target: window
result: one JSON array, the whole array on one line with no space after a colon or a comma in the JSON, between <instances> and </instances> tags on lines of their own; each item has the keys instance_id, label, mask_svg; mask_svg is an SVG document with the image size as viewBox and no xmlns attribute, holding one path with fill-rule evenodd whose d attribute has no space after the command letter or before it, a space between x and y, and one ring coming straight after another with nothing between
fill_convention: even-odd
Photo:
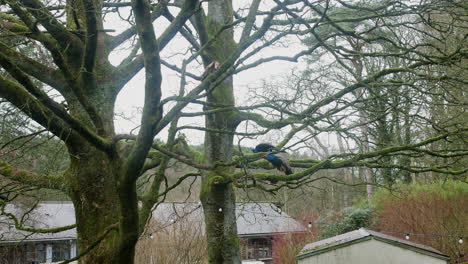
<instances>
[{"instance_id":1,"label":"window","mask_svg":"<svg viewBox=\"0 0 468 264\"><path fill-rule=\"evenodd\" d=\"M253 238L251 239L247 239L242 241L241 251L242 259L255 259L270 258L272 255L272 246L271 239L267 238Z\"/></svg>"},{"instance_id":2,"label":"window","mask_svg":"<svg viewBox=\"0 0 468 264\"><path fill-rule=\"evenodd\" d=\"M43 243L31 243L26 245L26 260L28 264L33 264L46 262L46 245Z\"/></svg>"},{"instance_id":3,"label":"window","mask_svg":"<svg viewBox=\"0 0 468 264\"><path fill-rule=\"evenodd\" d=\"M67 241L61 241L52 244L52 261L55 262L56 262L68 259L70 258L70 243Z\"/></svg>"}]
</instances>

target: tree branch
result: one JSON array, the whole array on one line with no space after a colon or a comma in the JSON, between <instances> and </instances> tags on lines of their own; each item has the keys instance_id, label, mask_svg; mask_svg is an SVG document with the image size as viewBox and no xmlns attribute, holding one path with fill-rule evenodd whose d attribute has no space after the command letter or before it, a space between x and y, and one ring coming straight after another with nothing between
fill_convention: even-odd
<instances>
[{"instance_id":1,"label":"tree branch","mask_svg":"<svg viewBox=\"0 0 468 264\"><path fill-rule=\"evenodd\" d=\"M111 142L108 141L98 136L85 126L80 123L82 122L64 112L63 118L65 118L67 122L65 122L53 112L44 106L42 102L35 98L23 88L16 83L9 80L2 76L0 76L0 85L2 88L0 91L0 96L6 99L27 115L47 129L68 144L80 144L78 133L81 135L98 148L104 151L108 151L111 147Z\"/></svg>"},{"instance_id":2,"label":"tree branch","mask_svg":"<svg viewBox=\"0 0 468 264\"><path fill-rule=\"evenodd\" d=\"M20 170L16 170L11 167L7 162L0 161L0 175L1 175L13 181L18 182L24 185L28 185L37 187L42 188L53 189L62 191L66 192L65 185L65 181L62 175L60 176L41 176L28 171Z\"/></svg>"},{"instance_id":3,"label":"tree branch","mask_svg":"<svg viewBox=\"0 0 468 264\"><path fill-rule=\"evenodd\" d=\"M137 32L136 25L127 29L118 35L111 38L111 39L108 44L111 51L133 36L138 33ZM151 14L151 19L152 23L154 21L161 16L165 9L167 5L167 1L160 1L156 6L154 11Z\"/></svg>"},{"instance_id":4,"label":"tree branch","mask_svg":"<svg viewBox=\"0 0 468 264\"><path fill-rule=\"evenodd\" d=\"M46 66L8 47L2 43L0 43L0 53L4 54L5 57L10 58L15 58L15 63L19 69L29 74L40 81L52 87L61 93L63 93L66 86L66 82L62 74L58 71L52 68Z\"/></svg>"},{"instance_id":5,"label":"tree branch","mask_svg":"<svg viewBox=\"0 0 468 264\"><path fill-rule=\"evenodd\" d=\"M141 123L141 127L135 144L129 156L125 165L126 170L124 176L124 181L135 181L137 178L144 163L145 158L151 146L153 140L155 127L160 120L162 113L162 109L160 105L162 76L161 71L161 66L159 54L159 49L151 19L149 2L144 0L133 0L132 7L135 14L135 19L138 33L142 48L145 70L145 98Z\"/></svg>"},{"instance_id":6,"label":"tree branch","mask_svg":"<svg viewBox=\"0 0 468 264\"><path fill-rule=\"evenodd\" d=\"M174 20L169 26L160 36L157 41L157 44L159 48L159 51L162 51L173 37L175 36L180 29L185 23L193 14L197 10L196 5L197 7L198 0L185 0L184 4L181 10L177 16ZM128 64L121 65L117 68L117 72L119 72L115 75L119 77L115 79L116 93L137 73L143 68L144 64L144 54L141 54ZM148 25L152 25L151 23L151 19L148 19Z\"/></svg>"},{"instance_id":7,"label":"tree branch","mask_svg":"<svg viewBox=\"0 0 468 264\"><path fill-rule=\"evenodd\" d=\"M331 96L325 98L316 103L311 105L306 109L300 113L296 116L292 116L282 120L276 121L268 120L261 115L256 113L252 113L240 112L239 117L241 121L250 120L255 122L259 125L266 128L272 128L276 129L281 128L289 124L302 123L301 119L298 118L298 116L307 117L305 116L310 116L315 113L319 109L329 104L358 89L358 88L365 87L383 77L391 74L405 72L411 72L415 69L422 66L433 64L433 62L422 61L413 64L406 67L384 69L366 78L340 90L340 91Z\"/></svg>"},{"instance_id":8,"label":"tree branch","mask_svg":"<svg viewBox=\"0 0 468 264\"><path fill-rule=\"evenodd\" d=\"M59 43L54 39L50 37L44 33L40 32L35 22L29 13L28 13L16 2L14 2L9 4L15 13L31 31L30 37L39 41L50 51L52 56L55 63L62 72L65 81L72 87L74 82L74 77L70 70L62 53ZM64 89L60 92L64 93ZM33 65L37 64L37 62L32 64ZM66 86L61 87L66 89ZM54 75L58 75L58 72Z\"/></svg>"},{"instance_id":9,"label":"tree branch","mask_svg":"<svg viewBox=\"0 0 468 264\"><path fill-rule=\"evenodd\" d=\"M83 0L84 10L86 21L86 31L85 38L86 36L85 47L85 51L83 60L83 64L84 70L83 74L88 75L92 75L84 80L93 79L94 71L94 67L96 59L97 50L98 32L98 18L97 20L98 13L95 5L95 1L91 0Z\"/></svg>"},{"instance_id":10,"label":"tree branch","mask_svg":"<svg viewBox=\"0 0 468 264\"><path fill-rule=\"evenodd\" d=\"M47 9L39 0L21 0L22 4L26 6L29 11L47 30L58 42L58 43L63 49L68 48L69 44L76 43L79 41L78 38L68 31Z\"/></svg>"},{"instance_id":11,"label":"tree branch","mask_svg":"<svg viewBox=\"0 0 468 264\"><path fill-rule=\"evenodd\" d=\"M309 164L303 160L298 163L294 161L290 163L306 169L296 173L288 175L277 175L266 173L251 174L250 176L260 180L266 180L272 182L276 182L280 181L285 182L291 182L300 180L311 175L320 170L327 169L334 169L361 166L368 166L372 168L385 167L394 168L398 168L401 166L390 164L376 164L363 161L365 160L380 157L403 151L410 150L430 144L457 134L465 133L468 131L468 127L466 127L455 131L445 133L413 144L389 147L365 153L351 154L338 154L330 156L325 160L321 161L317 160L311 160ZM455 171L445 170L437 167L419 168L421 169L407 167L406 170L417 173L432 171L444 173L449 173L455 175L466 173L466 169ZM243 177L244 173L235 173L232 178L238 178ZM333 160L340 157L350 157L342 160Z\"/></svg>"},{"instance_id":12,"label":"tree branch","mask_svg":"<svg viewBox=\"0 0 468 264\"><path fill-rule=\"evenodd\" d=\"M253 26L254 26L257 13L261 0L254 0L251 5L249 9L249 12L247 16L243 31L242 31L241 35L240 42L243 42L250 34Z\"/></svg>"}]
</instances>

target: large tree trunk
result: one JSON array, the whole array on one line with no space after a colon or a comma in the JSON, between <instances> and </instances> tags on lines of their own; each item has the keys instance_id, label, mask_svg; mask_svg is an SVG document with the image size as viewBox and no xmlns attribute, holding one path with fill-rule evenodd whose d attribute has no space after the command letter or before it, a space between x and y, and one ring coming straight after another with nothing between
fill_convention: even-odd
<instances>
[{"instance_id":1,"label":"large tree trunk","mask_svg":"<svg viewBox=\"0 0 468 264\"><path fill-rule=\"evenodd\" d=\"M240 263L239 243L237 235L235 208L235 196L232 184L224 182L223 177L215 173L211 173L204 176L201 198L203 204L208 244L208 251L209 263L225 264Z\"/></svg>"},{"instance_id":2,"label":"large tree trunk","mask_svg":"<svg viewBox=\"0 0 468 264\"><path fill-rule=\"evenodd\" d=\"M201 200L203 204L208 244L209 263L224 264L241 263L237 232L235 206L235 192L231 180L226 176L234 169L221 166L219 168L204 175L202 182ZM234 112L222 112L206 116L206 128L225 131L226 133L205 132L205 157L208 164L213 165L217 162L229 162L232 156L233 142L233 136L236 126L236 116ZM209 2L207 27L208 35L213 35L225 24L232 22L232 4L230 0L217 0ZM213 43L206 53L205 67L211 64L215 66L222 63L232 52L235 47L233 36L233 29L224 31L220 37ZM207 94L207 100L210 105L234 106L233 78L229 77Z\"/></svg>"},{"instance_id":3,"label":"large tree trunk","mask_svg":"<svg viewBox=\"0 0 468 264\"><path fill-rule=\"evenodd\" d=\"M108 229L119 221L120 215L120 210L118 203L116 176L116 162L110 159L107 154L101 152L86 144L80 148L72 151L70 168L66 173L70 188L69 192L75 208L78 237L78 248L79 252L84 252L101 238ZM111 231L97 247L80 259L80 263L114 263L114 256L116 255L117 243L117 231Z\"/></svg>"},{"instance_id":4,"label":"large tree trunk","mask_svg":"<svg viewBox=\"0 0 468 264\"><path fill-rule=\"evenodd\" d=\"M108 263L119 264L132 264L134 257L134 247L139 236L138 216L135 184L122 183L118 181L121 171L122 158L102 152L84 143L80 148L71 150L71 165L66 174L70 188L69 192L75 208L78 237L78 252L89 252L80 259L80 263L104 264ZM90 252L87 251L98 243Z\"/></svg>"},{"instance_id":5,"label":"large tree trunk","mask_svg":"<svg viewBox=\"0 0 468 264\"><path fill-rule=\"evenodd\" d=\"M121 225L123 217L138 219L136 197L136 192L134 197L131 192L122 189L124 187L134 189L135 185L124 183L118 180L123 171L122 166L124 159L116 149L106 152L95 148L84 139L78 141L66 142L70 156L70 166L66 173L66 180L69 187L69 194L73 202L75 209L78 238L78 252L87 254L80 258L80 263L123 263L128 264L133 262L133 250L138 234L138 226L127 226L126 229L131 229L131 232L125 232ZM109 138L114 135L113 114L113 104L114 98L102 88L101 93L87 93L99 108L101 116L105 121L100 133ZM70 104L70 110L74 116L91 125L91 119L78 102ZM122 249L123 240L125 245L132 244L130 251ZM131 203L132 211L123 207ZM127 233L135 234L127 238Z\"/></svg>"}]
</instances>

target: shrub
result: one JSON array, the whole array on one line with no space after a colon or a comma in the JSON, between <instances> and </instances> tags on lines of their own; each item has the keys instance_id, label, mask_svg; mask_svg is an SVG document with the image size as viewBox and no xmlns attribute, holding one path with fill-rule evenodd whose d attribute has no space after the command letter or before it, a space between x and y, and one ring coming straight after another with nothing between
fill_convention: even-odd
<instances>
[{"instance_id":1,"label":"shrub","mask_svg":"<svg viewBox=\"0 0 468 264\"><path fill-rule=\"evenodd\" d=\"M309 223L314 223L316 217L316 213L309 213L302 216L298 217L298 221L304 226L308 228L308 232L300 233L290 233L282 235L277 235L273 237L272 251L273 253L273 264L290 264L297 263L296 257L302 249L306 244L316 240L319 230L315 224L310 229L308 227Z\"/></svg>"},{"instance_id":2,"label":"shrub","mask_svg":"<svg viewBox=\"0 0 468 264\"><path fill-rule=\"evenodd\" d=\"M466 237L468 233L468 212L467 208L468 202L468 184L457 181L447 181L423 185L419 184L398 186L397 191L391 192L387 190L379 190L376 194L374 201L375 209L375 222L374 227L390 235L404 237L406 233L411 233L410 240L430 246L450 256L454 263L462 263L455 260L468 253L468 245ZM465 236L463 244L458 243L459 236Z\"/></svg>"},{"instance_id":3,"label":"shrub","mask_svg":"<svg viewBox=\"0 0 468 264\"><path fill-rule=\"evenodd\" d=\"M341 234L352 231L358 229L362 227L367 227L371 224L372 214L372 209L367 205L362 208L356 207L346 208L341 212L337 214L330 216L326 217L320 225L321 227L320 238L323 239Z\"/></svg>"}]
</instances>

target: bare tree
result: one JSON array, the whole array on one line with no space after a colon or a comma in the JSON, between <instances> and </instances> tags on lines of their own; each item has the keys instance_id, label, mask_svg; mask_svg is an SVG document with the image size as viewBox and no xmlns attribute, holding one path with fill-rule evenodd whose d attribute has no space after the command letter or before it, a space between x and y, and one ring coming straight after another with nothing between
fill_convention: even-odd
<instances>
[{"instance_id":1,"label":"bare tree","mask_svg":"<svg viewBox=\"0 0 468 264\"><path fill-rule=\"evenodd\" d=\"M402 1L358 1L351 3L339 0L294 0L266 2L255 0L235 9L231 0L157 2L134 0L130 2L93 0L48 2L37 0L12 1L4 0L0 16L1 34L21 39L21 45L45 50L53 63L49 65L25 54L9 42L0 41L0 65L9 74L0 76L0 95L65 143L71 164L62 175L45 176L19 172L4 165L0 172L11 180L59 189L69 194L75 206L80 256L85 263L133 263L136 242L155 204L178 183L193 177L202 177L201 198L205 213L209 263L240 263L240 258L235 219L235 187L256 188L273 193L284 187L296 188L328 177L313 177L319 170L355 167L377 169L397 169L417 173L433 171L453 175L466 174L467 167L458 168L413 162L406 164L390 162L393 157L410 156L416 158L431 155L443 158L466 157L466 148L428 148L436 143L466 136L466 123L444 128L429 136L423 136L404 144L386 143L376 148L361 149L351 141L347 152L329 155L320 159L292 160L297 172L285 175L250 170L257 167L271 168L262 158L266 153L251 154L241 150L234 155L234 138L276 134L278 149L294 149L312 138L337 132L344 138L356 139L356 132L371 122L385 124L379 115L359 119L355 109L371 98L361 96L366 92L373 96L383 92L378 88L396 86L417 90L422 82L441 83L448 81L464 84L463 78L443 74L442 68L460 66L467 53L461 42L453 45L451 49L443 50L431 41L443 44L445 40L438 35L443 29L425 33L424 27L432 22L426 18L435 11L450 14L450 27L463 30L464 16L457 0L442 3ZM292 90L290 85L280 92L270 89L252 103L237 102L233 79L236 74L267 62L296 61L308 55L319 59L310 69L309 82L299 82ZM145 98L138 134L116 134L114 121L116 96L129 81L143 68L145 72ZM287 43L289 37L312 40L310 45L299 50L292 56L275 55L268 57L257 56L266 48ZM193 167L195 171L181 176L174 185L165 185L165 174L171 158ZM130 8L128 27L118 35L111 36L105 26L104 17L117 17ZM190 148L180 132L186 130L200 130L205 132L205 143L203 156ZM367 61L385 58L397 58L404 63L382 65L356 75L356 69L350 69L353 61ZM173 94L162 90L162 65L180 75L179 91ZM170 55L179 58L175 62L162 59L162 55L176 35L181 36L186 46L180 53ZM138 197L136 187L137 178L150 169L156 169L149 191ZM110 53L134 40L132 48L118 66L112 65L109 60ZM381 28L396 36L401 28L420 36L411 41L379 34ZM181 125L183 119L205 117L205 124L198 126ZM61 96L62 104L34 83L38 80ZM169 136L165 143L154 141L154 137L167 127ZM373 48L386 45L385 49L357 49L352 47L353 42ZM323 72L340 66L345 72ZM323 76L335 78L331 81L320 81ZM247 129L241 131L239 124L247 124ZM428 67L442 67L428 73ZM167 27L163 27L162 19L168 20ZM197 106L198 111L186 106Z\"/></svg>"}]
</instances>

